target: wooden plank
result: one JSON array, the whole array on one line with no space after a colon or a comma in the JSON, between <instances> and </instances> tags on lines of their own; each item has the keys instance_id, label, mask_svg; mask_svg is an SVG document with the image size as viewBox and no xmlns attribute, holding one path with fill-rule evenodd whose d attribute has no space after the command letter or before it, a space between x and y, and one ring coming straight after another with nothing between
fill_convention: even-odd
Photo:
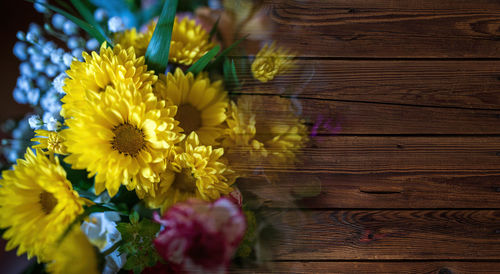
<instances>
[{"instance_id":1,"label":"wooden plank","mask_svg":"<svg viewBox=\"0 0 500 274\"><path fill-rule=\"evenodd\" d=\"M498 29L500 22L500 2L493 0L472 1L458 0L445 0L441 1L419 0L414 1L368 0L309 1L293 0L271 1L268 15L275 24L273 39L298 51L304 56L363 58L494 58L500 57L500 49L497 42L500 33Z\"/></svg>"},{"instance_id":2,"label":"wooden plank","mask_svg":"<svg viewBox=\"0 0 500 274\"><path fill-rule=\"evenodd\" d=\"M310 125L310 129L316 134L349 134L353 135L384 134L460 134L464 135L475 134L500 134L500 110L487 110L429 107L351 102L345 102L310 99L296 99L292 100L296 112ZM269 117L274 117L270 123L283 124L284 110L276 107L276 96L268 96L255 105L255 113Z\"/></svg>"},{"instance_id":3,"label":"wooden plank","mask_svg":"<svg viewBox=\"0 0 500 274\"><path fill-rule=\"evenodd\" d=\"M304 149L301 157L302 163L298 165L297 172L312 172L338 174L350 174L411 173L459 173L480 175L486 173L493 175L500 175L500 137L395 137L343 136L318 136L313 139L311 146ZM241 161L236 168L252 170L263 167L252 161ZM294 167L284 164L266 168L270 171L287 171Z\"/></svg>"},{"instance_id":4,"label":"wooden plank","mask_svg":"<svg viewBox=\"0 0 500 274\"><path fill-rule=\"evenodd\" d=\"M275 259L280 260L387 260L479 260L483 259L494 260L500 259L500 240L499 236L500 218L500 211L496 210L346 210L303 211L268 211L269 219L280 230L279 237L275 242Z\"/></svg>"},{"instance_id":5,"label":"wooden plank","mask_svg":"<svg viewBox=\"0 0 500 274\"><path fill-rule=\"evenodd\" d=\"M357 261L341 262L295 262L271 262L267 268L232 268L230 273L357 273L436 273L443 274L466 273L497 273L500 268L500 262L483 262L471 261L467 262L447 261L438 261L416 262L407 261L403 262L361 262Z\"/></svg>"},{"instance_id":6,"label":"wooden plank","mask_svg":"<svg viewBox=\"0 0 500 274\"><path fill-rule=\"evenodd\" d=\"M252 178L248 180L240 179L239 185L242 189L255 193L272 207L287 207L294 206L318 208L494 208L500 207L500 137L391 137L322 136L313 138L312 144L303 150L300 163L295 166L285 165L265 168L268 180ZM244 161L246 162L232 162L232 167L239 170L254 170L263 168L259 163ZM319 196L308 199L296 205L296 197L312 192Z\"/></svg>"},{"instance_id":7,"label":"wooden plank","mask_svg":"<svg viewBox=\"0 0 500 274\"><path fill-rule=\"evenodd\" d=\"M500 109L500 61L431 61L425 60L419 61L327 60L297 60L297 69L277 78L269 83L264 84L255 80L249 71L244 70L242 66L238 67L239 78L244 83L242 93L280 94L310 98L412 105L429 106L439 106L471 108Z\"/></svg>"},{"instance_id":8,"label":"wooden plank","mask_svg":"<svg viewBox=\"0 0 500 274\"><path fill-rule=\"evenodd\" d=\"M448 174L421 173L417 174L379 174L355 175L317 173L313 172L309 173L291 171L282 173L268 174L269 181L262 178L239 179L238 186L242 191L250 192L257 195L262 202L272 207L330 208L337 208L341 209L350 208L445 208L500 208L500 176ZM301 198L305 196L310 198Z\"/></svg>"}]
</instances>

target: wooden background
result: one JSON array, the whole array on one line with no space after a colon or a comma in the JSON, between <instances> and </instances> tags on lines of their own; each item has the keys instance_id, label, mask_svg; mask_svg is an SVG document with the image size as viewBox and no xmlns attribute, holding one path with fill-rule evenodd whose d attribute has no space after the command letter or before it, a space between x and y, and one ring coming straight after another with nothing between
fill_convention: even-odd
<instances>
[{"instance_id":1,"label":"wooden background","mask_svg":"<svg viewBox=\"0 0 500 274\"><path fill-rule=\"evenodd\" d=\"M241 77L248 82L243 93L296 97L302 103L303 114L312 123L315 119L330 120L331 128L319 127L319 134L305 151L303 166L295 170L283 170L281 182L268 190L269 194L289 192L291 188L319 181L322 185L321 195L302 204L304 210L288 209L278 204L271 214L284 233L277 244L277 253L273 265L277 271L308 273L320 272L371 273L447 273L500 272L500 0L401 0L268 0L270 18L276 25L276 41L300 52L299 63L302 69L277 79L274 85L252 85L249 74ZM292 92L286 89L292 84Z\"/></svg>"}]
</instances>

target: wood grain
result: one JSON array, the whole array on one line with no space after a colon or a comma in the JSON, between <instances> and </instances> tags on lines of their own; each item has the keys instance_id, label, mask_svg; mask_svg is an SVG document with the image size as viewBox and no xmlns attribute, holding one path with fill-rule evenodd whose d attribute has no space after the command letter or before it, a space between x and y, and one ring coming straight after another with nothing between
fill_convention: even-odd
<instances>
[{"instance_id":1,"label":"wood grain","mask_svg":"<svg viewBox=\"0 0 500 274\"><path fill-rule=\"evenodd\" d=\"M401 208L420 208L424 209L441 208L498 208L500 204L500 175L482 175L438 174L434 173L400 174L387 173L383 174L353 175L341 174L292 172L270 174L269 180L259 179L240 179L237 186L242 190L256 194L266 204L272 207L331 208ZM309 195L313 195L311 198L300 198Z\"/></svg>"},{"instance_id":2,"label":"wood grain","mask_svg":"<svg viewBox=\"0 0 500 274\"><path fill-rule=\"evenodd\" d=\"M360 210L323 210L319 211L268 211L270 219L280 231L280 237L275 243L277 260L383 260L387 259L398 260L470 260L487 259L496 260L500 259L500 239L499 235L500 221L500 211L495 210Z\"/></svg>"},{"instance_id":3,"label":"wood grain","mask_svg":"<svg viewBox=\"0 0 500 274\"><path fill-rule=\"evenodd\" d=\"M474 174L478 175L486 173L493 175L500 175L500 137L399 137L317 136L310 147L303 149L302 163L298 165L297 172L312 172L338 174L369 174L392 173L453 173ZM286 171L296 169L285 164L277 165L266 167L269 171ZM254 162L239 162L237 168L249 169L253 170L261 166Z\"/></svg>"},{"instance_id":4,"label":"wood grain","mask_svg":"<svg viewBox=\"0 0 500 274\"><path fill-rule=\"evenodd\" d=\"M233 273L326 273L416 273L434 273L439 274L470 273L497 273L500 268L500 262L481 262L473 261L465 262L443 261L413 262L409 261L401 262L361 262L352 261L348 262L273 262L266 268L257 268L235 269Z\"/></svg>"},{"instance_id":5,"label":"wood grain","mask_svg":"<svg viewBox=\"0 0 500 274\"><path fill-rule=\"evenodd\" d=\"M469 1L459 0L431 1L427 0L407 1L371 0L312 1L271 1L268 15L276 25L274 39L285 45L298 51L302 56L359 58L498 58L500 51L498 44L500 20L500 3L494 0L484 1Z\"/></svg>"},{"instance_id":6,"label":"wood grain","mask_svg":"<svg viewBox=\"0 0 500 274\"><path fill-rule=\"evenodd\" d=\"M500 61L430 61L426 60L418 61L384 61L362 60L310 60L298 59L297 68L265 84L258 82L241 64L237 67L240 81L244 83L242 93L276 94L309 98L357 102L366 102L420 106L440 106L466 108L500 109Z\"/></svg>"},{"instance_id":7,"label":"wood grain","mask_svg":"<svg viewBox=\"0 0 500 274\"><path fill-rule=\"evenodd\" d=\"M459 109L455 108L426 107L402 105L380 104L361 102L344 102L324 100L290 98L295 113L299 114L316 134L348 134L353 135L408 134L457 134L466 135L489 134L500 134L500 110ZM254 113L264 117L273 117L269 124L284 124L284 118L290 111L275 107L277 103L273 96L270 96L255 106Z\"/></svg>"},{"instance_id":8,"label":"wood grain","mask_svg":"<svg viewBox=\"0 0 500 274\"><path fill-rule=\"evenodd\" d=\"M381 0L264 0L268 6L267 18L275 24L273 40L298 52L298 68L268 84L257 83L242 67L238 67L239 78L244 84L241 94L261 94L270 98L257 111L258 115L265 115L283 123L271 99L278 95L290 98L297 113L304 117L314 135L296 168L282 166L266 167L272 184L265 180L259 184L242 181L273 208L268 213L282 235L276 242L276 261L270 271L282 273L451 273L498 272L500 261L500 209L500 136L500 91L500 2L495 0L421 0L403 1ZM319 196L302 200L297 206L310 208L303 210L291 209L297 196L314 193L321 185ZM260 166L251 162L241 166L250 170ZM259 268L247 271L259 273Z\"/></svg>"}]
</instances>

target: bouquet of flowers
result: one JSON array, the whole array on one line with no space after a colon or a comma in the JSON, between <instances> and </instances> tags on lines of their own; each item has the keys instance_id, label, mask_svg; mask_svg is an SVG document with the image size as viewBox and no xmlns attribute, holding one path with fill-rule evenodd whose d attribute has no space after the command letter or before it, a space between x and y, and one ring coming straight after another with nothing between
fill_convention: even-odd
<instances>
[{"instance_id":1,"label":"bouquet of flowers","mask_svg":"<svg viewBox=\"0 0 500 274\"><path fill-rule=\"evenodd\" d=\"M225 272L230 264L259 264L267 259L267 235L272 231L261 209L267 205L259 195L257 177L269 184L280 183L272 171L292 166L299 161L300 152L309 140L307 127L289 97L246 95L239 91L249 82L266 83L295 67L294 54L271 41L263 7L258 1L189 1L77 0L52 2L33 0L35 9L44 14L46 21L43 27L33 23L27 32L19 32L14 54L21 60L20 73L14 95L15 101L33 106L33 112L18 122L9 121L2 126L13 138L2 140L2 151L7 161L0 182L0 228L8 250L17 249L17 254L36 258L31 272L70 273L115 273L128 270L136 273ZM244 41L262 46L253 59L246 56ZM238 75L253 75L253 80L240 81Z\"/></svg>"}]
</instances>

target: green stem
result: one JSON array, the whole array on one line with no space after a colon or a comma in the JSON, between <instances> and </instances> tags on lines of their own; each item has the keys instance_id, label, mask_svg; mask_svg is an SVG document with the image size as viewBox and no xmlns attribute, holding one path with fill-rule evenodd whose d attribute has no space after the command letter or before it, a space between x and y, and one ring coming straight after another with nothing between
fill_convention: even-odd
<instances>
[{"instance_id":1,"label":"green stem","mask_svg":"<svg viewBox=\"0 0 500 274\"><path fill-rule=\"evenodd\" d=\"M103 256L105 257L113 252L122 244L122 240L121 240L117 242L112 246L106 250L102 252Z\"/></svg>"}]
</instances>

